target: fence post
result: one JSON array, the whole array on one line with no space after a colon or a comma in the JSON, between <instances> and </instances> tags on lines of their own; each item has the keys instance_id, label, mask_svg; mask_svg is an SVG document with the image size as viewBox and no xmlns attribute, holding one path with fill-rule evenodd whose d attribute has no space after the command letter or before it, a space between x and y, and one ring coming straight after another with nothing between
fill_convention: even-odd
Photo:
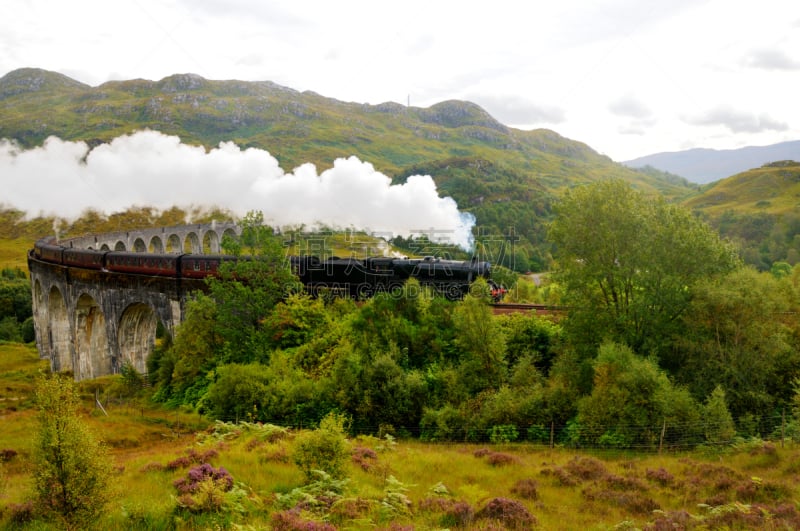
<instances>
[{"instance_id":1,"label":"fence post","mask_svg":"<svg viewBox=\"0 0 800 531\"><path fill-rule=\"evenodd\" d=\"M661 454L663 447L663 443L665 434L666 426L666 419L664 419L661 432L659 446L659 455Z\"/></svg>"},{"instance_id":2,"label":"fence post","mask_svg":"<svg viewBox=\"0 0 800 531\"><path fill-rule=\"evenodd\" d=\"M550 449L554 449L554 420L551 420L550 440Z\"/></svg>"},{"instance_id":3,"label":"fence post","mask_svg":"<svg viewBox=\"0 0 800 531\"><path fill-rule=\"evenodd\" d=\"M781 448L784 448L785 430L785 408L783 408L782 410L782 414L781 435Z\"/></svg>"},{"instance_id":4,"label":"fence post","mask_svg":"<svg viewBox=\"0 0 800 531\"><path fill-rule=\"evenodd\" d=\"M96 404L103 413L107 416L109 416L99 399L99 395L97 390L95 390L95 402Z\"/></svg>"}]
</instances>

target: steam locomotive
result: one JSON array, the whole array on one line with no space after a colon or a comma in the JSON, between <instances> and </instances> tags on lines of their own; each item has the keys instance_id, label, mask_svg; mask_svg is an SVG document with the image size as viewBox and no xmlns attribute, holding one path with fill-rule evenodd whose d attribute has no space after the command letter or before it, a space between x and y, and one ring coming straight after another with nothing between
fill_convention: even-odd
<instances>
[{"instance_id":1,"label":"steam locomotive","mask_svg":"<svg viewBox=\"0 0 800 531\"><path fill-rule=\"evenodd\" d=\"M459 300L467 294L472 283L479 278L484 278L490 287L493 299L498 302L507 291L490 279L491 267L489 262L475 260L465 261L449 260L432 257L408 258L373 257L364 259L332 257L325 259L306 255L289 257L290 266L307 292L316 297L324 292L363 300L381 292L390 293L402 289L408 279L414 278L422 285L451 300ZM31 253L33 259L71 267L126 274L196 279L219 275L221 265L238 259L234 256L214 254L167 254L120 251L101 251L90 249L66 247L56 244L54 237L37 241Z\"/></svg>"}]
</instances>

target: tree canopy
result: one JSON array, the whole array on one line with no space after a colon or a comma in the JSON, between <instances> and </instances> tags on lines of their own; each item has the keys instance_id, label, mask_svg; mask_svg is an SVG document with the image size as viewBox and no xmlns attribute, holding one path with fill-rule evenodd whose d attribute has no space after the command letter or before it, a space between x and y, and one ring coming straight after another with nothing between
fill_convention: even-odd
<instances>
[{"instance_id":1,"label":"tree canopy","mask_svg":"<svg viewBox=\"0 0 800 531\"><path fill-rule=\"evenodd\" d=\"M679 318L687 309L691 296L691 286L699 280L736 269L739 262L734 247L686 209L637 191L621 180L605 180L569 190L555 207L556 216L550 227L549 235L555 245L560 279L566 292L564 302L571 307L568 329L577 341L595 348L604 339L625 343L638 352L657 350L674 330Z\"/></svg>"}]
</instances>

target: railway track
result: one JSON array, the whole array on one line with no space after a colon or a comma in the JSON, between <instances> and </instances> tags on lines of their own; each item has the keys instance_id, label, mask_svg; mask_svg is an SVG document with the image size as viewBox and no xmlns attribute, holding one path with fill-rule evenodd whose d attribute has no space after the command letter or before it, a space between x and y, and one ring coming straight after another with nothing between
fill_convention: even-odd
<instances>
[{"instance_id":1,"label":"railway track","mask_svg":"<svg viewBox=\"0 0 800 531\"><path fill-rule=\"evenodd\" d=\"M495 315L500 315L514 313L535 313L539 315L547 315L560 314L564 312L566 308L559 306L537 304L515 303L495 303L491 305Z\"/></svg>"}]
</instances>

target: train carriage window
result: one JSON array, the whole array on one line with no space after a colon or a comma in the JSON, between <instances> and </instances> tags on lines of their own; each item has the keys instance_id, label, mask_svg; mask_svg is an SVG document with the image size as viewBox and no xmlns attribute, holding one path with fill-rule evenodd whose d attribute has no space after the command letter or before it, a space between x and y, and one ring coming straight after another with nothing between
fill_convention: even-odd
<instances>
[{"instance_id":1,"label":"train carriage window","mask_svg":"<svg viewBox=\"0 0 800 531\"><path fill-rule=\"evenodd\" d=\"M196 260L194 261L193 262L193 267L195 271L200 271L201 267L200 262Z\"/></svg>"}]
</instances>

